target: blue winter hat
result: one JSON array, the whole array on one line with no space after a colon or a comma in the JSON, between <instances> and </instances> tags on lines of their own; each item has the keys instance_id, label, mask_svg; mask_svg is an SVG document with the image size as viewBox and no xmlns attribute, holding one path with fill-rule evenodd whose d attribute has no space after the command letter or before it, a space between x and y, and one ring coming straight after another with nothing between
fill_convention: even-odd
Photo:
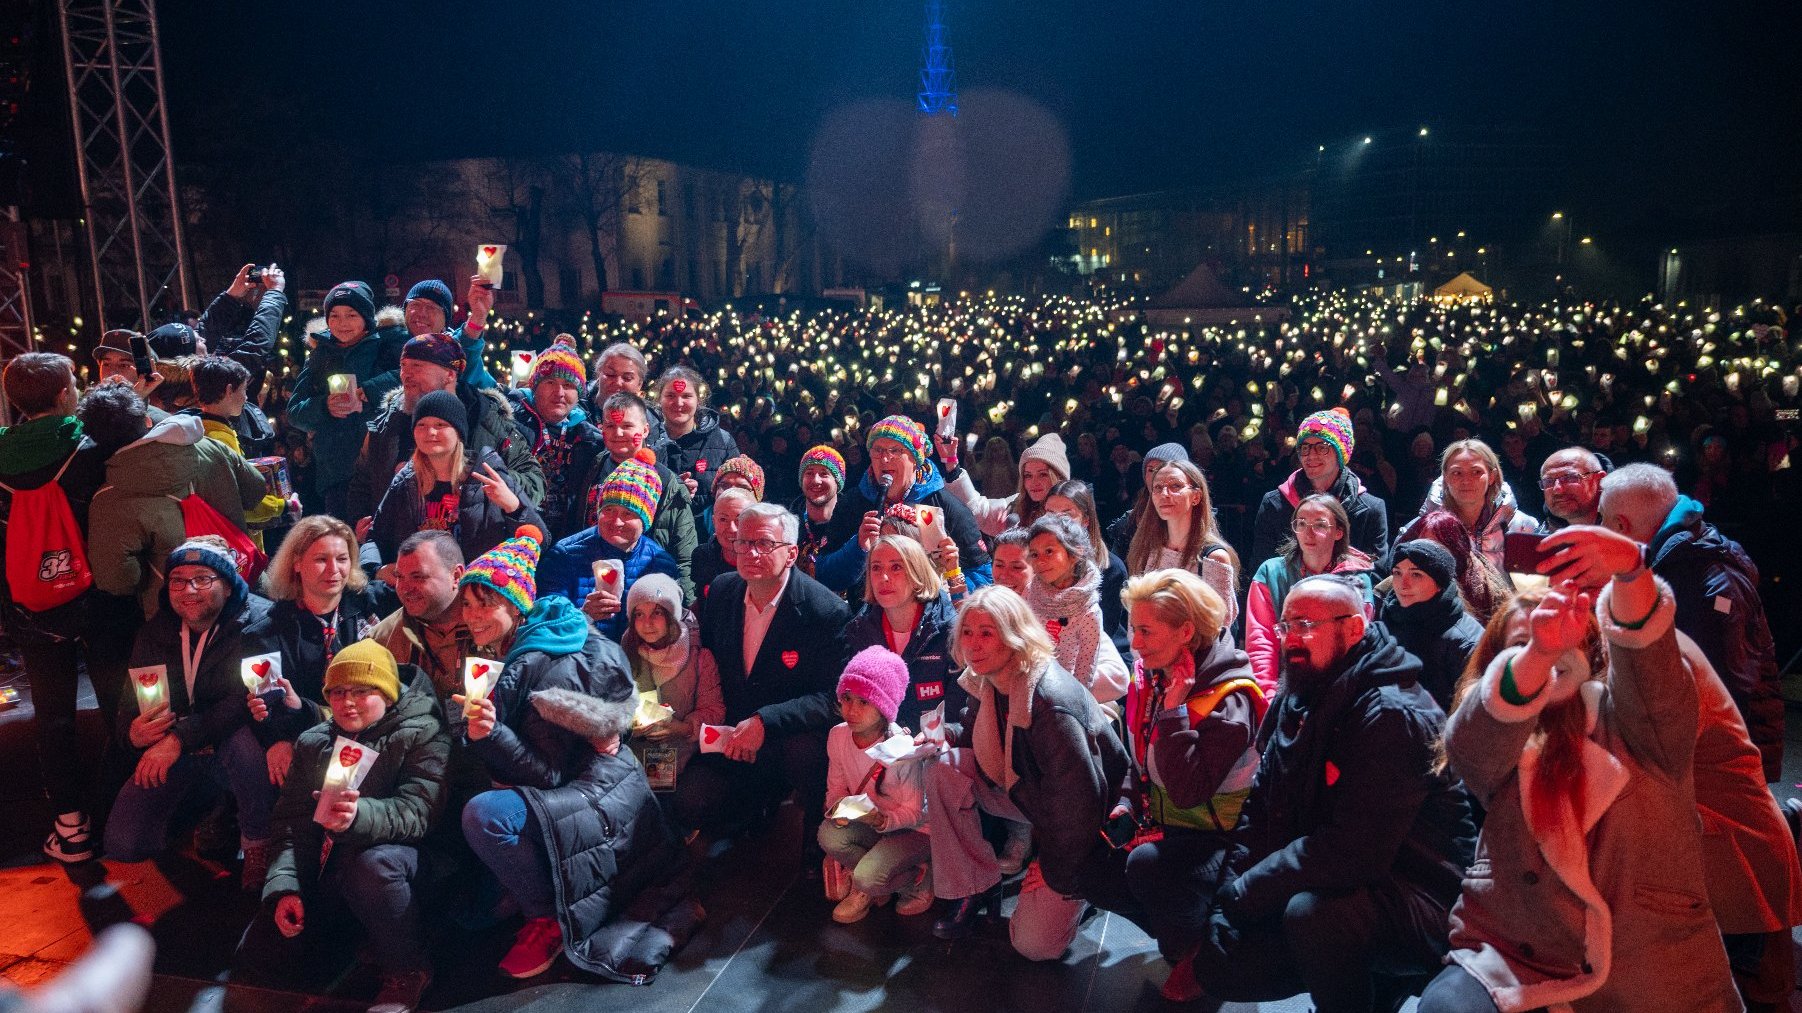
<instances>
[{"instance_id":1,"label":"blue winter hat","mask_svg":"<svg viewBox=\"0 0 1802 1013\"><path fill-rule=\"evenodd\" d=\"M436 279L427 279L414 284L407 293L406 301L410 302L415 299L426 299L438 305L443 311L448 322L454 312L455 298L447 285Z\"/></svg>"},{"instance_id":2,"label":"blue winter hat","mask_svg":"<svg viewBox=\"0 0 1802 1013\"><path fill-rule=\"evenodd\" d=\"M170 574L176 566L199 565L214 571L228 585L228 596L225 608L225 615L234 614L246 601L249 595L249 586L240 574L239 565L226 541L214 535L203 535L188 539L170 553L163 573ZM166 598L168 589L165 583L164 592Z\"/></svg>"}]
</instances>

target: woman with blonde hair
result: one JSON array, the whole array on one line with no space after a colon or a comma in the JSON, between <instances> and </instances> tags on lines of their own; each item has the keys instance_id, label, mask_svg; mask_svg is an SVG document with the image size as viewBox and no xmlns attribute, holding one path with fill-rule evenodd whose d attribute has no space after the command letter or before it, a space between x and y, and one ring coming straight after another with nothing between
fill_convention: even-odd
<instances>
[{"instance_id":1,"label":"woman with blonde hair","mask_svg":"<svg viewBox=\"0 0 1802 1013\"><path fill-rule=\"evenodd\" d=\"M863 607L844 628L847 655L853 656L868 647L882 646L900 656L908 667L910 685L894 721L913 732L921 733L923 716L942 705L948 736L955 736L968 696L958 682L959 667L952 659L948 643L956 613L939 569L916 540L902 534L880 534L866 559Z\"/></svg>"},{"instance_id":2,"label":"woman with blonde hair","mask_svg":"<svg viewBox=\"0 0 1802 1013\"><path fill-rule=\"evenodd\" d=\"M1021 597L1005 587L991 586L973 591L960 608L950 639L951 654L965 672L959 681L972 698L947 758L926 770L934 896L950 899L948 911L933 929L943 939L965 938L983 908L999 913L1000 860L982 835L981 812L1029 824L1039 845L1008 927L1014 950L1031 960L1057 960L1075 937L1087 897L1110 910L1137 910L1125 888L1123 855L1107 847L1099 832L1129 763L1123 747L1091 694L1055 661L1055 644Z\"/></svg>"},{"instance_id":3,"label":"woman with blonde hair","mask_svg":"<svg viewBox=\"0 0 1802 1013\"><path fill-rule=\"evenodd\" d=\"M250 651L278 654L281 691L249 698L256 732L266 751L272 784L282 784L292 757L292 744L301 732L327 718L323 686L325 673L337 651L362 638L397 604L386 584L371 585L358 565L359 539L346 523L328 515L310 515L297 522L282 542L262 577L261 589L275 604L246 629L247 641L260 645Z\"/></svg>"},{"instance_id":4,"label":"woman with blonde hair","mask_svg":"<svg viewBox=\"0 0 1802 1013\"><path fill-rule=\"evenodd\" d=\"M1239 559L1218 530L1206 477L1198 467L1186 460L1174 460L1164 465L1147 481L1151 511L1134 531L1127 554L1127 572L1133 576L1160 569L1177 568L1198 572L1228 605L1227 627L1237 618Z\"/></svg>"},{"instance_id":5,"label":"woman with blonde hair","mask_svg":"<svg viewBox=\"0 0 1802 1013\"><path fill-rule=\"evenodd\" d=\"M1508 532L1536 532L1539 522L1519 509L1513 491L1503 478L1500 461L1494 450L1481 440L1473 438L1454 442L1447 446L1441 457L1440 475L1432 484L1417 516L1398 534L1397 543L1424 536L1419 532L1426 516L1441 509L1455 515L1469 533L1476 548L1498 573L1504 573L1504 539Z\"/></svg>"}]
</instances>

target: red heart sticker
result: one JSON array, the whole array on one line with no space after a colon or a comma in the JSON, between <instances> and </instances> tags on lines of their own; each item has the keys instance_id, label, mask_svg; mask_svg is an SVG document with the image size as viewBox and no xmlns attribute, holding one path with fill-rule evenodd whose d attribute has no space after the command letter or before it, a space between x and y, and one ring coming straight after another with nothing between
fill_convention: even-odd
<instances>
[{"instance_id":1,"label":"red heart sticker","mask_svg":"<svg viewBox=\"0 0 1802 1013\"><path fill-rule=\"evenodd\" d=\"M932 522L932 513L930 509L921 509L918 514L921 525L930 525Z\"/></svg>"},{"instance_id":2,"label":"red heart sticker","mask_svg":"<svg viewBox=\"0 0 1802 1013\"><path fill-rule=\"evenodd\" d=\"M694 464L692 470L697 473L705 473L707 469L707 462L703 459L699 459Z\"/></svg>"},{"instance_id":3,"label":"red heart sticker","mask_svg":"<svg viewBox=\"0 0 1802 1013\"><path fill-rule=\"evenodd\" d=\"M1064 628L1063 624L1055 620L1048 620L1045 624L1046 631L1055 645L1061 643L1061 636Z\"/></svg>"},{"instance_id":4,"label":"red heart sticker","mask_svg":"<svg viewBox=\"0 0 1802 1013\"><path fill-rule=\"evenodd\" d=\"M940 407L940 412L941 418L948 417L952 408L951 404Z\"/></svg>"},{"instance_id":5,"label":"red heart sticker","mask_svg":"<svg viewBox=\"0 0 1802 1013\"><path fill-rule=\"evenodd\" d=\"M271 661L265 660L253 663L252 669L259 679L266 678L271 668Z\"/></svg>"},{"instance_id":6,"label":"red heart sticker","mask_svg":"<svg viewBox=\"0 0 1802 1013\"><path fill-rule=\"evenodd\" d=\"M799 655L797 651L790 650L782 652L781 657L783 663L788 669L793 669L798 665Z\"/></svg>"},{"instance_id":7,"label":"red heart sticker","mask_svg":"<svg viewBox=\"0 0 1802 1013\"><path fill-rule=\"evenodd\" d=\"M685 392L687 388L687 384L685 380L679 379L675 379L671 381L670 387L672 391L679 394Z\"/></svg>"},{"instance_id":8,"label":"red heart sticker","mask_svg":"<svg viewBox=\"0 0 1802 1013\"><path fill-rule=\"evenodd\" d=\"M720 737L720 732L716 727L710 726L703 726L702 733L702 739L705 744L710 745L717 743Z\"/></svg>"},{"instance_id":9,"label":"red heart sticker","mask_svg":"<svg viewBox=\"0 0 1802 1013\"><path fill-rule=\"evenodd\" d=\"M622 410L615 409L608 413L608 421L612 424L618 424L623 423L624 415Z\"/></svg>"},{"instance_id":10,"label":"red heart sticker","mask_svg":"<svg viewBox=\"0 0 1802 1013\"><path fill-rule=\"evenodd\" d=\"M484 665L477 665L472 667L473 674L475 678L479 679L487 675L492 666Z\"/></svg>"},{"instance_id":11,"label":"red heart sticker","mask_svg":"<svg viewBox=\"0 0 1802 1013\"><path fill-rule=\"evenodd\" d=\"M154 671L149 670L138 673L138 682L145 687L151 687L156 685L158 681L158 674Z\"/></svg>"},{"instance_id":12,"label":"red heart sticker","mask_svg":"<svg viewBox=\"0 0 1802 1013\"><path fill-rule=\"evenodd\" d=\"M359 748L354 746L345 746L340 750L338 758L340 764L345 767L355 767L362 757L364 752Z\"/></svg>"},{"instance_id":13,"label":"red heart sticker","mask_svg":"<svg viewBox=\"0 0 1802 1013\"><path fill-rule=\"evenodd\" d=\"M604 582L610 585L614 584L617 580L619 571L614 568L608 568L602 571L602 575Z\"/></svg>"},{"instance_id":14,"label":"red heart sticker","mask_svg":"<svg viewBox=\"0 0 1802 1013\"><path fill-rule=\"evenodd\" d=\"M498 246L484 246L483 250L486 256L492 257L496 255L498 251Z\"/></svg>"},{"instance_id":15,"label":"red heart sticker","mask_svg":"<svg viewBox=\"0 0 1802 1013\"><path fill-rule=\"evenodd\" d=\"M1340 769L1330 760L1325 763L1325 779L1328 786L1336 784L1340 777Z\"/></svg>"}]
</instances>

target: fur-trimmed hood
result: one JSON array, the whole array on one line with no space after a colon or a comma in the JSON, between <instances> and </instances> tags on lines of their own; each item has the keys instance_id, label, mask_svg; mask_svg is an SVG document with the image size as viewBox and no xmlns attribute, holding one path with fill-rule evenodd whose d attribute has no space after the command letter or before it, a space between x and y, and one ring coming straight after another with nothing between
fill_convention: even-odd
<instances>
[{"instance_id":1,"label":"fur-trimmed hood","mask_svg":"<svg viewBox=\"0 0 1802 1013\"><path fill-rule=\"evenodd\" d=\"M636 708L635 695L615 702L564 688L552 688L535 692L529 697L540 717L591 742L599 742L622 737L631 729Z\"/></svg>"}]
</instances>

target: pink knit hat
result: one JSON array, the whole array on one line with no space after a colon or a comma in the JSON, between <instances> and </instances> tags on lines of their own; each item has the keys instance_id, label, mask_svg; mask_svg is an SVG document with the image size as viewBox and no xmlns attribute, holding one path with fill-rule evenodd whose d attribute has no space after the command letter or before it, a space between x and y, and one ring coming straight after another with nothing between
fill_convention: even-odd
<instances>
[{"instance_id":1,"label":"pink knit hat","mask_svg":"<svg viewBox=\"0 0 1802 1013\"><path fill-rule=\"evenodd\" d=\"M847 665L838 683L837 694L853 694L869 702L890 722L894 721L910 682L907 666L900 656L882 646L871 646L859 652Z\"/></svg>"}]
</instances>

